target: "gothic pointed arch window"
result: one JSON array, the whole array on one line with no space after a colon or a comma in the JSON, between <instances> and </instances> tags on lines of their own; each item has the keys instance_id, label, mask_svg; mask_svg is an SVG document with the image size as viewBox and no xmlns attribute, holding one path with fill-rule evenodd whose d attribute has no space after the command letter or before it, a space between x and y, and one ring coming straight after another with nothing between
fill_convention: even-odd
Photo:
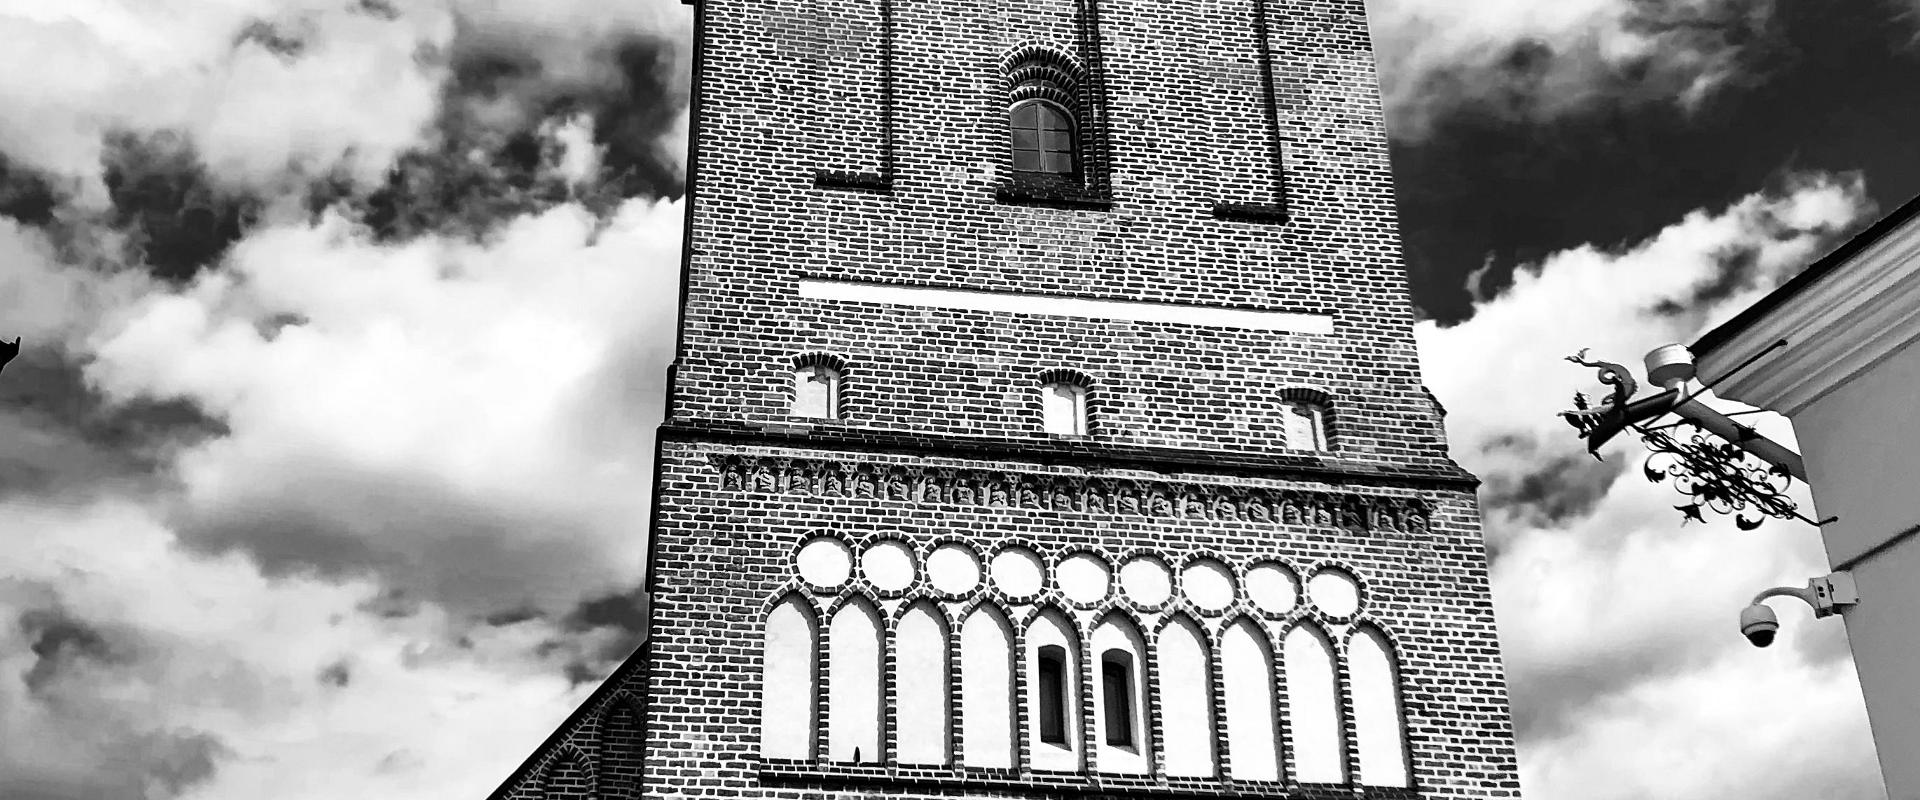
<instances>
[{"instance_id":1,"label":"gothic pointed arch window","mask_svg":"<svg viewBox=\"0 0 1920 800\"><path fill-rule=\"evenodd\" d=\"M811 607L796 594L776 604L766 618L762 656L761 714L761 752L764 757L810 760L814 757L818 623Z\"/></svg>"},{"instance_id":2,"label":"gothic pointed arch window","mask_svg":"<svg viewBox=\"0 0 1920 800\"><path fill-rule=\"evenodd\" d=\"M1346 783L1348 779L1346 763L1347 746L1341 709L1339 687L1332 646L1325 634L1312 623L1302 622L1291 629L1284 638L1282 659L1297 781L1304 783Z\"/></svg>"},{"instance_id":3,"label":"gothic pointed arch window","mask_svg":"<svg viewBox=\"0 0 1920 800\"><path fill-rule=\"evenodd\" d=\"M882 750L882 731L884 716L882 672L883 654L881 617L876 609L863 598L854 598L834 612L828 625L829 651L828 744L827 761L867 763L884 761Z\"/></svg>"},{"instance_id":4,"label":"gothic pointed arch window","mask_svg":"<svg viewBox=\"0 0 1920 800\"><path fill-rule=\"evenodd\" d=\"M1405 735L1404 712L1400 696L1397 660L1385 634L1371 624L1357 629L1348 641L1349 670L1351 676L1360 783L1369 786L1404 787L1408 785L1410 773Z\"/></svg>"},{"instance_id":5,"label":"gothic pointed arch window","mask_svg":"<svg viewBox=\"0 0 1920 800\"><path fill-rule=\"evenodd\" d=\"M948 631L944 618L936 605L923 601L908 609L897 624L895 672L898 762L910 764L944 764L948 762L952 691L947 647Z\"/></svg>"}]
</instances>

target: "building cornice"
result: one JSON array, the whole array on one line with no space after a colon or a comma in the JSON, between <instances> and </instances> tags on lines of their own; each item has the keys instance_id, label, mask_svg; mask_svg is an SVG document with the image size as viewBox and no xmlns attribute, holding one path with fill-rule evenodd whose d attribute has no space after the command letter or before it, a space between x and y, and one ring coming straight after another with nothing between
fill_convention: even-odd
<instances>
[{"instance_id":1,"label":"building cornice","mask_svg":"<svg viewBox=\"0 0 1920 800\"><path fill-rule=\"evenodd\" d=\"M659 438L668 441L694 441L817 450L1069 466L1098 470L1133 470L1169 474L1209 475L1403 487L1413 489L1472 490L1480 484L1478 478L1448 459L1436 458L1417 463L1379 464L1337 457L1288 453L1234 452L1126 445L1077 437L1015 438L943 436L854 428L833 424L761 426L742 423L681 419L668 421L659 428Z\"/></svg>"},{"instance_id":2,"label":"building cornice","mask_svg":"<svg viewBox=\"0 0 1920 800\"><path fill-rule=\"evenodd\" d=\"M1704 336L1692 347L1701 378L1723 397L1792 416L1875 363L1920 338L1920 217L1920 200L1909 204L1834 252L1730 322ZM1736 368L1783 340L1788 344L1782 349L1729 376Z\"/></svg>"}]
</instances>

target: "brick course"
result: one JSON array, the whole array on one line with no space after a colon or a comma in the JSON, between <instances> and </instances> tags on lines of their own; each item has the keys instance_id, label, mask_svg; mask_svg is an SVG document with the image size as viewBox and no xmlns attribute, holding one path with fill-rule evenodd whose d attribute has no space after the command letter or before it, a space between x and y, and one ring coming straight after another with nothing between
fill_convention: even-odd
<instances>
[{"instance_id":1,"label":"brick course","mask_svg":"<svg viewBox=\"0 0 1920 800\"><path fill-rule=\"evenodd\" d=\"M1361 0L705 0L700 13L682 334L658 456L649 571L651 638L494 795L505 799L718 797L800 800L1081 795L1494 798L1519 796L1512 733L1472 479L1448 459L1439 409L1419 383L1379 97ZM1414 785L1410 790L992 769L765 761L757 753L761 622L775 601L799 591L817 611L865 595L892 621L913 600L937 602L957 647L961 614L983 601L1005 609L1017 630L1045 599L942 595L923 582L901 593L807 587L794 576L794 548L823 532L857 544L892 536L925 553L939 541L964 541L982 557L1015 542L1053 559L1090 549L1112 563L1144 551L1175 565L1204 556L1235 567L1278 561L1302 578L1330 567L1359 576L1366 600L1358 619L1334 619L1308 605L1286 615L1184 609L1213 638L1240 615L1260 622L1276 649L1288 624L1324 626L1339 654L1360 624L1376 625L1397 655ZM801 277L1333 314L1331 335L885 306L798 298ZM1059 55L1086 76L1079 107L1089 169L1071 190L1019 185L1006 170L1008 59L1037 48ZM795 357L826 353L846 363L841 419L824 423L787 417ZM1040 432L1039 376L1056 368L1090 376L1091 437L1050 437ZM1331 454L1283 452L1282 398L1323 395L1335 413ZM1109 602L1058 605L1084 636L1107 611L1130 614L1150 640L1169 612ZM967 497L891 493L882 480L898 473L973 475ZM728 464L830 464L834 470L757 478ZM1162 487L1164 504L1120 505L1120 486ZM1339 672L1349 741L1355 724L1345 668Z\"/></svg>"}]
</instances>

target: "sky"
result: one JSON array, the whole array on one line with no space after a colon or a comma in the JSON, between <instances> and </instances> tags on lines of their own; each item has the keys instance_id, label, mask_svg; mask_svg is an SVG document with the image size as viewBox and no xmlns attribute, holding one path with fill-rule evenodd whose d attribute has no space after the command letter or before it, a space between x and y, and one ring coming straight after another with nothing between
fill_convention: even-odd
<instances>
[{"instance_id":1,"label":"sky","mask_svg":"<svg viewBox=\"0 0 1920 800\"><path fill-rule=\"evenodd\" d=\"M0 338L23 337L23 353L0 374L0 798L478 798L495 788L636 644L652 439L673 332L682 214L691 13L675 0L0 0L0 298ZM1725 519L1681 526L1673 491L1640 478L1631 442L1594 461L1555 413L1595 375L1560 359L1580 348L1632 365L1654 345L1690 341L1920 189L1920 103L1920 0L1370 0L1426 380L1445 405L1455 458L1486 481L1481 491L1526 796L1547 800L1880 798L1879 773L1842 626L1783 603L1780 641L1764 651L1746 645L1733 621L1754 591L1827 572L1815 530L1794 522L1741 533ZM1761 430L1791 442L1777 417Z\"/></svg>"}]
</instances>

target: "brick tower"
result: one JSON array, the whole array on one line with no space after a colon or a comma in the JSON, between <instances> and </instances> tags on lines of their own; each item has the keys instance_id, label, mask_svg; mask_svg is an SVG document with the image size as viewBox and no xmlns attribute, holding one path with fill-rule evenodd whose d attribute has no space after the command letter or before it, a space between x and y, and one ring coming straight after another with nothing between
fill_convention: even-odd
<instances>
[{"instance_id":1,"label":"brick tower","mask_svg":"<svg viewBox=\"0 0 1920 800\"><path fill-rule=\"evenodd\" d=\"M1512 734L1472 477L1448 459L1439 406L1420 386L1383 123L1362 0L703 0L699 6L688 222L679 344L658 451L647 587L653 603L649 639L497 792L501 798L1178 797L1210 796L1487 798L1519 796Z\"/></svg>"}]
</instances>

